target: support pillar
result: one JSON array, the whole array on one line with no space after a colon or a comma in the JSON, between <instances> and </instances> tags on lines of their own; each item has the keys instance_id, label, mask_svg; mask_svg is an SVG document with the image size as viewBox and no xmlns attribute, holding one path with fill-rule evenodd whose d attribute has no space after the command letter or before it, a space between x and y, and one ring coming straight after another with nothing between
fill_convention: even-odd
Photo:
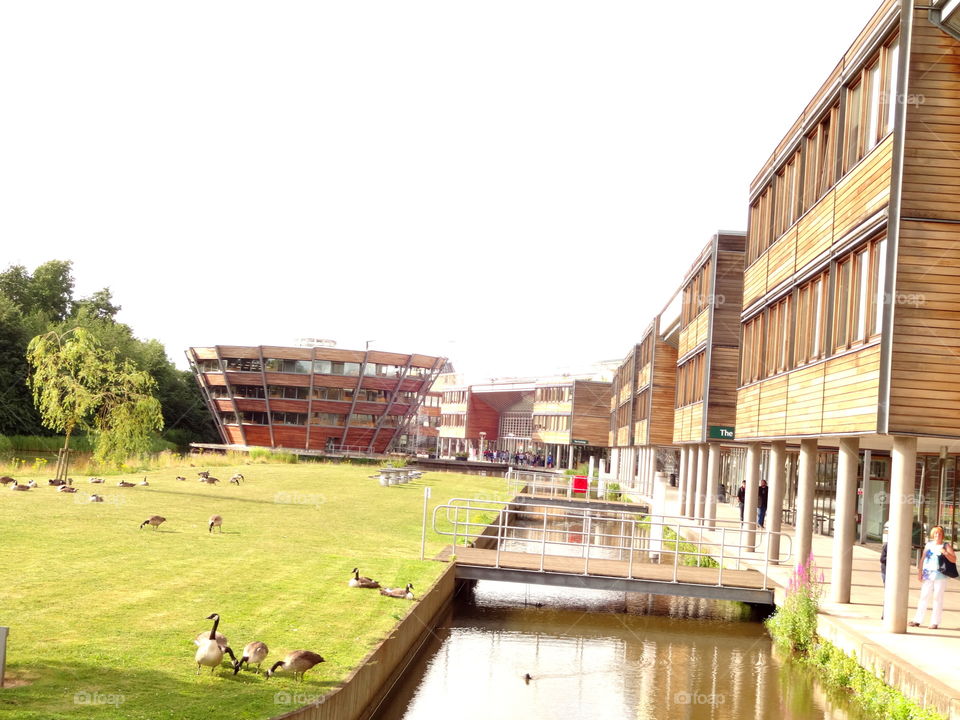
<instances>
[{"instance_id":1,"label":"support pillar","mask_svg":"<svg viewBox=\"0 0 960 720\"><path fill-rule=\"evenodd\" d=\"M742 548L752 552L756 545L756 528L758 496L758 491L761 475L762 447L760 443L748 443L746 452L745 483L745 491L741 539Z\"/></svg>"},{"instance_id":2,"label":"support pillar","mask_svg":"<svg viewBox=\"0 0 960 720\"><path fill-rule=\"evenodd\" d=\"M687 445L685 448L688 456L687 469L687 478L688 488L687 505L685 514L689 519L694 519L696 514L697 479L698 475L697 471L698 457L697 449L695 445Z\"/></svg>"},{"instance_id":3,"label":"support pillar","mask_svg":"<svg viewBox=\"0 0 960 720\"><path fill-rule=\"evenodd\" d=\"M910 576L914 572L911 561L911 538L916 468L917 437L893 437L889 507L889 523L886 580L884 598L884 630L893 633L906 633Z\"/></svg>"},{"instance_id":4,"label":"support pillar","mask_svg":"<svg viewBox=\"0 0 960 720\"><path fill-rule=\"evenodd\" d=\"M796 517L794 554L795 564L806 563L811 553L812 544L814 495L816 476L817 439L802 439L800 445L798 488L796 500Z\"/></svg>"},{"instance_id":5,"label":"support pillar","mask_svg":"<svg viewBox=\"0 0 960 720\"><path fill-rule=\"evenodd\" d=\"M697 480L696 519L701 525L705 515L705 504L707 480L708 462L708 449L706 443L702 443L696 446L697 458Z\"/></svg>"},{"instance_id":6,"label":"support pillar","mask_svg":"<svg viewBox=\"0 0 960 720\"><path fill-rule=\"evenodd\" d=\"M849 603L851 594L852 562L853 543L855 543L859 438L840 438L839 445L832 570L831 578L830 601L836 603Z\"/></svg>"},{"instance_id":7,"label":"support pillar","mask_svg":"<svg viewBox=\"0 0 960 720\"><path fill-rule=\"evenodd\" d=\"M688 461L686 448L681 446L680 453L678 475L678 485L677 489L678 505L677 515L682 516L686 514L686 496L688 491L687 470Z\"/></svg>"},{"instance_id":8,"label":"support pillar","mask_svg":"<svg viewBox=\"0 0 960 720\"><path fill-rule=\"evenodd\" d=\"M780 535L782 520L782 509L785 493L786 473L785 469L786 457L786 441L776 441L771 444L769 457L768 478L768 504L766 525L769 539L768 551L771 562L776 562L780 552Z\"/></svg>"},{"instance_id":9,"label":"support pillar","mask_svg":"<svg viewBox=\"0 0 960 720\"><path fill-rule=\"evenodd\" d=\"M709 443L708 448L707 483L706 507L705 514L706 524L709 529L714 529L716 526L716 520L717 500L719 485L720 470L721 448L718 443Z\"/></svg>"}]
</instances>

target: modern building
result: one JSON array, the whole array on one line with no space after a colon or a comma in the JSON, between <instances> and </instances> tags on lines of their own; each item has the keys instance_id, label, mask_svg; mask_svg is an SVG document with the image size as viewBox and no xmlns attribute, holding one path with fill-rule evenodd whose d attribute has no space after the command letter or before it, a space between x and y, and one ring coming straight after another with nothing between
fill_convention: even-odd
<instances>
[{"instance_id":1,"label":"modern building","mask_svg":"<svg viewBox=\"0 0 960 720\"><path fill-rule=\"evenodd\" d=\"M948 539L958 540L956 468L960 453L960 251L960 95L960 44L953 2L934 2L930 7L890 1L882 4L774 150L751 185L742 322L743 345L736 413L736 439L747 442L746 476L751 489L762 474L770 482L771 520L779 523L782 504L796 524L795 554L805 558L813 532L833 534L838 548L833 565L833 602L848 602L851 570L847 549L857 536L878 538L886 519L890 527L888 569L885 620L889 631L904 632L906 621L906 571L911 541L937 522L945 526Z\"/></svg>"},{"instance_id":2,"label":"modern building","mask_svg":"<svg viewBox=\"0 0 960 720\"><path fill-rule=\"evenodd\" d=\"M444 389L441 403L440 454L447 457L469 456L482 458L487 450L502 452L511 458L519 453L553 459L553 466L573 467L582 456L595 455L606 456L609 425L610 382L593 380L592 376L512 379Z\"/></svg>"},{"instance_id":3,"label":"modern building","mask_svg":"<svg viewBox=\"0 0 960 720\"><path fill-rule=\"evenodd\" d=\"M446 358L369 350L359 351L338 349L324 345L311 347L233 346L194 347L186 353L225 445L328 451L384 452L409 431L410 426L446 362Z\"/></svg>"}]
</instances>

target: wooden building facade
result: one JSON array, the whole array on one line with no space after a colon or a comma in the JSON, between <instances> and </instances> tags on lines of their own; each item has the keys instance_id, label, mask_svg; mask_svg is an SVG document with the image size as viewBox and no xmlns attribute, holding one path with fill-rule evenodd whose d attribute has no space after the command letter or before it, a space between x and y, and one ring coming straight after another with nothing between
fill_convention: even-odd
<instances>
[{"instance_id":1,"label":"wooden building facade","mask_svg":"<svg viewBox=\"0 0 960 720\"><path fill-rule=\"evenodd\" d=\"M225 445L335 451L348 450L384 453L401 435L405 435L447 359L443 358L378 351L355 351L324 347L221 346L189 348L187 356Z\"/></svg>"},{"instance_id":2,"label":"wooden building facade","mask_svg":"<svg viewBox=\"0 0 960 720\"><path fill-rule=\"evenodd\" d=\"M913 3L886 1L878 9L769 157L752 183L742 309L742 347L736 417L736 439L747 442L747 486L751 489L762 474L773 488L795 482L796 552L804 558L815 530L837 536L839 548L864 535L868 521L876 533L889 518L891 562L905 565L914 526L923 534L932 524L944 524L948 539L958 539L958 489L954 480L960 456L960 229L960 38L941 19L942 1L916 8ZM905 631L905 579L888 580L886 623L895 632ZM848 602L850 568L845 558L837 557L834 568L835 602ZM777 487L776 523L785 488ZM824 466L833 468L831 477L823 477Z\"/></svg>"}]
</instances>

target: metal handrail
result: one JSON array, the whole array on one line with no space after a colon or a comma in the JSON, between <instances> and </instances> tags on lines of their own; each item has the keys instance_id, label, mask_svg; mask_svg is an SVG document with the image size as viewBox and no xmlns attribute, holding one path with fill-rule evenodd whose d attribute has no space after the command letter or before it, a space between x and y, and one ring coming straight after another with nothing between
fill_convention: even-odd
<instances>
[{"instance_id":1,"label":"metal handrail","mask_svg":"<svg viewBox=\"0 0 960 720\"><path fill-rule=\"evenodd\" d=\"M719 561L717 585L722 585L727 562L735 562L738 570L745 559L743 551L756 552L763 543L762 565L765 571L773 563L781 564L789 561L793 554L792 537L784 533L721 526L712 531L720 535L719 540L703 537L704 527L689 518L674 516L629 517L633 513L598 511L586 508L572 511L562 508L540 508L525 505L521 511L513 512L509 501L477 500L454 498L448 503L435 506L433 513L433 531L440 536L452 536L455 549L461 537L478 537L491 528L496 528L496 554L495 567L500 568L502 544L508 539L540 543L540 570L543 571L548 544L555 547L578 547L584 560L584 574L588 574L591 550L601 549L617 551L621 557L627 551L627 578L634 579L634 556L636 552L654 553L662 556L673 552L672 584L677 582L681 555L698 557L707 556ZM579 541L548 539L549 519L557 521L572 520L585 523ZM520 514L542 520L538 527L511 525L510 514ZM787 554L781 549L775 558L770 557L770 540L774 537L789 539ZM594 528L595 520L607 520L620 523L620 532L607 532ZM471 512L497 512L497 517L491 522L469 518ZM750 531L760 538L759 542L747 545L743 541ZM663 532L667 527L677 535L675 539L664 539ZM692 538L682 536L684 530L699 531L699 536ZM695 550L681 550L680 543L695 545ZM441 528L438 523L443 518L453 529ZM763 590L767 589L768 577L763 572ZM638 532L638 525L648 529L646 536ZM709 548L718 546L719 553L711 552ZM728 537L729 533L737 533L737 538ZM658 533L649 532L656 528L660 529ZM671 544L675 546L671 549L664 549Z\"/></svg>"}]
</instances>

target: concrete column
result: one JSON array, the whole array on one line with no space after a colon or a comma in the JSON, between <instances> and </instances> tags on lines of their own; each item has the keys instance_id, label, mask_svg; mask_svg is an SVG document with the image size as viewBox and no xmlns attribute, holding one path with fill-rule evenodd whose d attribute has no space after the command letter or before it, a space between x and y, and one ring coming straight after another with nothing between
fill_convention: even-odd
<instances>
[{"instance_id":1,"label":"concrete column","mask_svg":"<svg viewBox=\"0 0 960 720\"><path fill-rule=\"evenodd\" d=\"M770 465L768 469L768 504L766 524L769 541L769 558L775 562L780 552L780 535L782 520L782 509L785 492L786 474L785 470L786 454L786 441L776 441L771 444L769 459Z\"/></svg>"},{"instance_id":2,"label":"concrete column","mask_svg":"<svg viewBox=\"0 0 960 720\"><path fill-rule=\"evenodd\" d=\"M647 460L646 481L648 485L648 494L653 495L655 488L655 474L656 470L655 459L655 453L654 448L649 447L646 449L647 455Z\"/></svg>"},{"instance_id":3,"label":"concrete column","mask_svg":"<svg viewBox=\"0 0 960 720\"><path fill-rule=\"evenodd\" d=\"M694 519L696 514L697 479L698 475L697 471L698 457L697 449L695 445L685 445L688 457L687 468L687 480L688 488L687 505L685 514L689 519Z\"/></svg>"},{"instance_id":4,"label":"concrete column","mask_svg":"<svg viewBox=\"0 0 960 720\"><path fill-rule=\"evenodd\" d=\"M568 448L568 469L573 469L574 465L574 445L569 445Z\"/></svg>"},{"instance_id":5,"label":"concrete column","mask_svg":"<svg viewBox=\"0 0 960 720\"><path fill-rule=\"evenodd\" d=\"M742 549L750 551L756 547L756 530L758 491L761 474L762 448L761 443L748 443L745 462L745 490L744 507L741 540Z\"/></svg>"},{"instance_id":6,"label":"concrete column","mask_svg":"<svg viewBox=\"0 0 960 720\"><path fill-rule=\"evenodd\" d=\"M796 500L796 520L794 540L794 564L806 563L811 552L812 544L814 496L816 473L817 447L817 439L801 439L799 461L798 488Z\"/></svg>"},{"instance_id":7,"label":"concrete column","mask_svg":"<svg viewBox=\"0 0 960 720\"><path fill-rule=\"evenodd\" d=\"M620 448L613 448L611 451L610 467L609 471L611 476L615 477L617 482L619 482L619 470Z\"/></svg>"},{"instance_id":8,"label":"concrete column","mask_svg":"<svg viewBox=\"0 0 960 720\"><path fill-rule=\"evenodd\" d=\"M718 443L709 443L708 448L707 488L705 516L707 528L714 529L716 526L717 498L718 494L720 471L721 448Z\"/></svg>"},{"instance_id":9,"label":"concrete column","mask_svg":"<svg viewBox=\"0 0 960 720\"><path fill-rule=\"evenodd\" d=\"M893 633L905 633L908 612L909 580L914 571L911 560L911 538L916 468L917 437L893 437L889 507L889 524L886 581L884 597L884 630Z\"/></svg>"},{"instance_id":10,"label":"concrete column","mask_svg":"<svg viewBox=\"0 0 960 720\"><path fill-rule=\"evenodd\" d=\"M851 594L852 562L853 543L855 543L859 438L840 438L839 445L833 551L833 563L831 579L830 601L836 603L849 603Z\"/></svg>"},{"instance_id":11,"label":"concrete column","mask_svg":"<svg viewBox=\"0 0 960 720\"><path fill-rule=\"evenodd\" d=\"M708 448L706 443L702 443L696 446L697 458L697 480L696 519L701 525L705 515L705 504L707 484L708 458Z\"/></svg>"},{"instance_id":12,"label":"concrete column","mask_svg":"<svg viewBox=\"0 0 960 720\"><path fill-rule=\"evenodd\" d=\"M678 473L678 485L677 489L678 505L677 515L683 516L686 512L686 495L688 491L687 470L688 460L687 449L681 446Z\"/></svg>"}]
</instances>

